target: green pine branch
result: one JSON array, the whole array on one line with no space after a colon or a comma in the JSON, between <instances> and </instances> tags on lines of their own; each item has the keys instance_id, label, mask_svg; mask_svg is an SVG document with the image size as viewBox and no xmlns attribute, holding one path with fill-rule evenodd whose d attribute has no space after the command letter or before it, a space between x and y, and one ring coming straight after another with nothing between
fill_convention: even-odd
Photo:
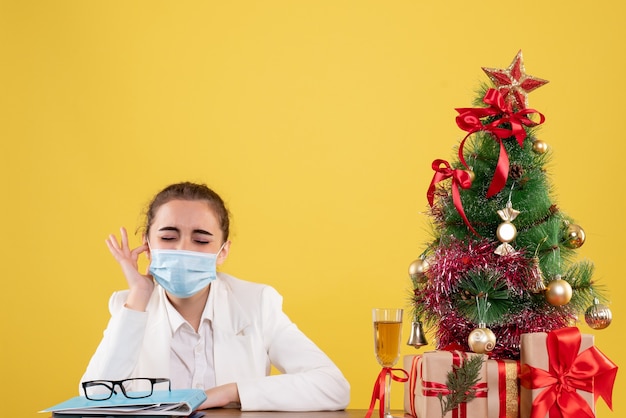
<instances>
[{"instance_id":1,"label":"green pine branch","mask_svg":"<svg viewBox=\"0 0 626 418\"><path fill-rule=\"evenodd\" d=\"M484 360L483 356L476 355L462 361L461 366L453 365L452 370L447 373L446 385L450 393L444 397L440 394L437 394L441 404L442 418L449 412L457 408L460 404L469 402L476 397L476 390L475 385L479 382L480 378L479 373L482 367Z\"/></svg>"},{"instance_id":2,"label":"green pine branch","mask_svg":"<svg viewBox=\"0 0 626 418\"><path fill-rule=\"evenodd\" d=\"M506 281L495 273L485 269L468 271L463 281L459 283L459 290L457 294L451 296L454 305L462 315L474 323L483 323L487 325L497 323L501 323L506 315L511 312L513 304L512 296L506 286ZM479 307L476 300L477 297L481 299L482 305Z\"/></svg>"}]
</instances>

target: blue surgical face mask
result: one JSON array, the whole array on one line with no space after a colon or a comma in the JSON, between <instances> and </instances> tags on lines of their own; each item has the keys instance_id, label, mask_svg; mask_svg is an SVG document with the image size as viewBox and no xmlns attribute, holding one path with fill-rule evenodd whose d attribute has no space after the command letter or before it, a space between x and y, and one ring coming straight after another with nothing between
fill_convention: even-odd
<instances>
[{"instance_id":1,"label":"blue surgical face mask","mask_svg":"<svg viewBox=\"0 0 626 418\"><path fill-rule=\"evenodd\" d=\"M188 298L194 295L206 287L217 278L216 267L217 258L225 244L224 242L217 254L181 250L151 249L151 260L149 271L159 285L161 285L166 291L174 296L181 298Z\"/></svg>"}]
</instances>

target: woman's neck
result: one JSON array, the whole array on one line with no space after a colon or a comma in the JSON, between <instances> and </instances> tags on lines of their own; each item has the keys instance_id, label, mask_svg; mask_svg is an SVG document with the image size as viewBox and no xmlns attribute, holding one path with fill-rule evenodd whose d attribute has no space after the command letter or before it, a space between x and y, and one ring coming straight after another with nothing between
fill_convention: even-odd
<instances>
[{"instance_id":1,"label":"woman's neck","mask_svg":"<svg viewBox=\"0 0 626 418\"><path fill-rule=\"evenodd\" d=\"M193 328L197 332L200 324L202 315L205 308L210 290L210 285L196 294L188 298L179 298L169 294L167 296L172 305Z\"/></svg>"}]
</instances>

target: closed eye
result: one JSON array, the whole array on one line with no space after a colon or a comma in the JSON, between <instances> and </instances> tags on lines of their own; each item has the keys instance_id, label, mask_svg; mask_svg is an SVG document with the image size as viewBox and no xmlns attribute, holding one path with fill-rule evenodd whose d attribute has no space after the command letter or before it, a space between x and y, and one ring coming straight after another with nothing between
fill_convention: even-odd
<instances>
[{"instance_id":1,"label":"closed eye","mask_svg":"<svg viewBox=\"0 0 626 418\"><path fill-rule=\"evenodd\" d=\"M212 242L213 234L210 232L206 230L200 229L195 229L193 232L193 236L192 236L195 243L202 245L210 244Z\"/></svg>"},{"instance_id":2,"label":"closed eye","mask_svg":"<svg viewBox=\"0 0 626 418\"><path fill-rule=\"evenodd\" d=\"M196 243L202 245L210 244L212 241L210 236L202 234L199 234L195 233L192 239Z\"/></svg>"},{"instance_id":3,"label":"closed eye","mask_svg":"<svg viewBox=\"0 0 626 418\"><path fill-rule=\"evenodd\" d=\"M162 228L161 229L160 227L159 232L163 234L158 238L163 241L172 241L178 238L180 234L180 232L178 228L171 226L167 226Z\"/></svg>"}]
</instances>

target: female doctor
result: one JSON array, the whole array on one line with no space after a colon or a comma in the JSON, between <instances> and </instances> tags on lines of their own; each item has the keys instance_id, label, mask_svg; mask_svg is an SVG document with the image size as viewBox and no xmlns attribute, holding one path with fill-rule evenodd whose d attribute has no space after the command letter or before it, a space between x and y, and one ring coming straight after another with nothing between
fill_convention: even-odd
<instances>
[{"instance_id":1,"label":"female doctor","mask_svg":"<svg viewBox=\"0 0 626 418\"><path fill-rule=\"evenodd\" d=\"M105 242L128 282L128 289L114 293L108 302L111 316L103 337L81 380L119 380L138 377L169 378L173 388L203 388L208 398L198 409L236 405L243 410L287 410L308 411L345 409L349 402L349 384L335 364L308 338L304 335L282 310L282 298L272 287L241 280L221 272L216 274L216 266L224 262L230 252L229 229L229 214L220 196L203 184L185 182L170 185L156 195L147 210L143 244L133 250L129 246L127 231L122 227L120 241L112 234ZM138 257L145 252L151 262L147 274L138 272ZM282 374L269 375L273 364Z\"/></svg>"}]
</instances>

